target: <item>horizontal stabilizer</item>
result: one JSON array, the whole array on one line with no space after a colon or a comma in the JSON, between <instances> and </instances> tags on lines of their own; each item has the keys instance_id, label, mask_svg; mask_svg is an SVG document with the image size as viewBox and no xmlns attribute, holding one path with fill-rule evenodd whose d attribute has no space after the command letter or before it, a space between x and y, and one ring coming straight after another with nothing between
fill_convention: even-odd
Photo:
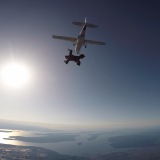
<instances>
[{"instance_id":1,"label":"horizontal stabilizer","mask_svg":"<svg viewBox=\"0 0 160 160\"><path fill-rule=\"evenodd\" d=\"M95 28L99 27L98 26L93 24L81 22L71 22L75 25L81 26L86 25L86 27Z\"/></svg>"}]
</instances>

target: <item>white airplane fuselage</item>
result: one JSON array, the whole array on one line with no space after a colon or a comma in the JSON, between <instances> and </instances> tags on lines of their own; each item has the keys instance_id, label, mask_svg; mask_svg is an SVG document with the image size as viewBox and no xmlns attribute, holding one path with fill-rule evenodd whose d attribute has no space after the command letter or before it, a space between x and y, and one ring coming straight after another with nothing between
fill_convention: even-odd
<instances>
[{"instance_id":1,"label":"white airplane fuselage","mask_svg":"<svg viewBox=\"0 0 160 160\"><path fill-rule=\"evenodd\" d=\"M75 44L75 51L78 55L79 54L81 49L82 45L85 45L85 37L86 27L86 23L82 28L81 32L80 32L76 43Z\"/></svg>"},{"instance_id":2,"label":"white airplane fuselage","mask_svg":"<svg viewBox=\"0 0 160 160\"><path fill-rule=\"evenodd\" d=\"M86 39L85 38L86 29L87 27L92 28L96 28L99 26L89 23L85 22L87 21L85 17L85 21L83 22L71 22L75 25L83 27L82 28L77 38L73 37L63 36L56 35L52 35L52 38L62 40L69 41L73 43L74 47L74 49L75 53L80 54L80 53L82 46L85 46L85 49L88 44L101 45L105 45L105 42L98 41Z\"/></svg>"}]
</instances>

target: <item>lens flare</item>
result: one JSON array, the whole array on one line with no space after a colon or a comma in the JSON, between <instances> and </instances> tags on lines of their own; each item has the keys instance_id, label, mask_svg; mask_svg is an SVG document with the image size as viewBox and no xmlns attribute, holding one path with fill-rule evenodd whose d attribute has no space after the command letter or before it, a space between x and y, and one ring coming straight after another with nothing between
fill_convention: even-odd
<instances>
[{"instance_id":1,"label":"lens flare","mask_svg":"<svg viewBox=\"0 0 160 160\"><path fill-rule=\"evenodd\" d=\"M11 63L7 64L2 68L1 75L2 82L8 87L15 88L19 88L24 86L29 82L30 76L29 71L25 65L18 63Z\"/></svg>"}]
</instances>

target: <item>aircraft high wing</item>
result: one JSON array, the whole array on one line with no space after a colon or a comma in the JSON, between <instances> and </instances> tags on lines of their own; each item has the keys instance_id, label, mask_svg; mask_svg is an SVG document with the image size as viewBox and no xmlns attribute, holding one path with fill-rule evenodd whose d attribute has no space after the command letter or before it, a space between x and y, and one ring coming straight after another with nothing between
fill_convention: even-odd
<instances>
[{"instance_id":1,"label":"aircraft high wing","mask_svg":"<svg viewBox=\"0 0 160 160\"><path fill-rule=\"evenodd\" d=\"M70 37L62 36L52 35L52 38L57 39L68 41L75 43L77 40L77 38Z\"/></svg>"},{"instance_id":2,"label":"aircraft high wing","mask_svg":"<svg viewBox=\"0 0 160 160\"><path fill-rule=\"evenodd\" d=\"M86 17L84 22L73 22L74 25L82 26L82 28L78 36L78 38L68 37L62 36L52 35L52 38L57 39L64 40L72 42L75 47L75 51L78 55L79 54L82 46L86 46L85 47L89 44L101 45L105 45L107 43L98 41L90 40L86 40L85 37L86 29L87 27L92 28L97 28L98 26L93 24L87 23L87 21Z\"/></svg>"},{"instance_id":3,"label":"aircraft high wing","mask_svg":"<svg viewBox=\"0 0 160 160\"><path fill-rule=\"evenodd\" d=\"M84 40L85 45L91 44L100 45L105 45L107 43L98 41L88 40Z\"/></svg>"}]
</instances>

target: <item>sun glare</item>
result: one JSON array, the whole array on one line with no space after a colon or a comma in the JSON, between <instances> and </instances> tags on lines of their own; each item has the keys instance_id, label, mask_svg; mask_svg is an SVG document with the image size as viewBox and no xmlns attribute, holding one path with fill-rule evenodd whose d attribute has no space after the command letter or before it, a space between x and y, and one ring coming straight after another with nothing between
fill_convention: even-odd
<instances>
[{"instance_id":1,"label":"sun glare","mask_svg":"<svg viewBox=\"0 0 160 160\"><path fill-rule=\"evenodd\" d=\"M29 82L30 76L29 71L25 65L18 63L9 63L7 64L2 68L1 75L2 82L8 87L13 88L19 88L24 86Z\"/></svg>"}]
</instances>

